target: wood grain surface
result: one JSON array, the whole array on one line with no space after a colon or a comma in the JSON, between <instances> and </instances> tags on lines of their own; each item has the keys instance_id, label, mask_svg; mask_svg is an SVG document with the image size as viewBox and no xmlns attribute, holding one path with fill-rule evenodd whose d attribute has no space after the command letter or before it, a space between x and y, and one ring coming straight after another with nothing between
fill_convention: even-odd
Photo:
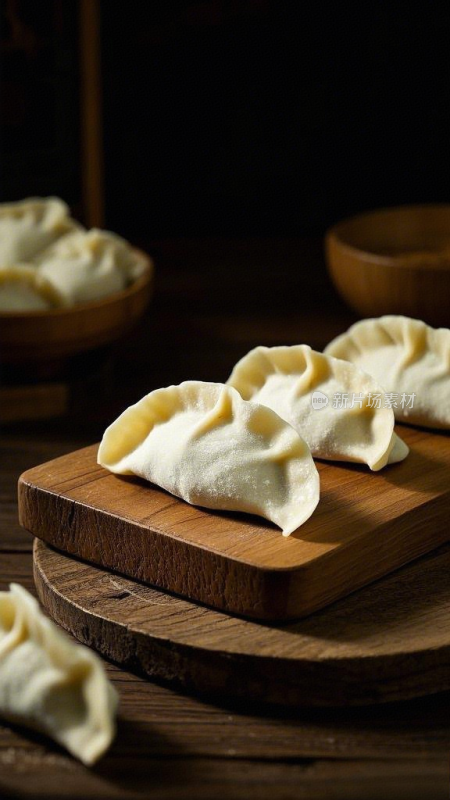
<instances>
[{"instance_id":1,"label":"wood grain surface","mask_svg":"<svg viewBox=\"0 0 450 800\"><path fill-rule=\"evenodd\" d=\"M320 463L321 499L315 514L297 531L286 539L275 526L256 517L212 512L192 506L141 480L111 475L96 463L97 446L89 447L23 473L19 485L20 523L35 535L63 551L213 607L252 618L280 620L298 618L324 606L447 541L450 534L448 526L450 447L450 436L402 427L401 433L412 449L406 460L374 475L365 467Z\"/></svg>"},{"instance_id":2,"label":"wood grain surface","mask_svg":"<svg viewBox=\"0 0 450 800\"><path fill-rule=\"evenodd\" d=\"M282 625L270 625L242 619L209 609L89 565L62 554L36 539L34 550L34 574L38 595L51 617L84 643L94 647L112 661L151 677L162 679L196 692L248 698L257 701L291 705L346 705L394 701L450 688L450 587L448 581L450 562L450 544L307 619Z\"/></svg>"}]
</instances>

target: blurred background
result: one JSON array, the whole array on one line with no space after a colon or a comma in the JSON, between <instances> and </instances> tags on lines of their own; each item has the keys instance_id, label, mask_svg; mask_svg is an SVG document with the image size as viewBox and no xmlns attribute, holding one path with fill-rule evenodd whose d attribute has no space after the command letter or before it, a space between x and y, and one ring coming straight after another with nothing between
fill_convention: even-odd
<instances>
[{"instance_id":1,"label":"blurred background","mask_svg":"<svg viewBox=\"0 0 450 800\"><path fill-rule=\"evenodd\" d=\"M304 3L261 0L215 0L195 2L87 0L5 0L2 5L3 119L2 199L18 199L28 194L60 194L73 206L80 204L80 60L83 32L91 49L98 38L102 91L102 156L104 163L105 225L132 239L190 236L320 236L330 223L366 208L405 203L448 200L449 172L448 143L450 139L449 68L449 17L447 4L373 3ZM80 14L87 6L91 30L81 30ZM98 5L98 19L88 10Z\"/></svg>"},{"instance_id":2,"label":"blurred background","mask_svg":"<svg viewBox=\"0 0 450 800\"><path fill-rule=\"evenodd\" d=\"M447 4L374 3L286 2L263 0L213 0L202 2L127 0L3 0L1 21L2 105L1 201L51 194L63 197L82 221L118 232L154 256L156 267L156 295L145 320L128 342L126 363L118 369L121 386L140 369L147 388L192 377L225 380L237 357L256 344L307 342L319 348L355 318L334 294L323 260L323 234L330 224L366 209L407 203L448 201L450 180L449 17Z\"/></svg>"}]
</instances>

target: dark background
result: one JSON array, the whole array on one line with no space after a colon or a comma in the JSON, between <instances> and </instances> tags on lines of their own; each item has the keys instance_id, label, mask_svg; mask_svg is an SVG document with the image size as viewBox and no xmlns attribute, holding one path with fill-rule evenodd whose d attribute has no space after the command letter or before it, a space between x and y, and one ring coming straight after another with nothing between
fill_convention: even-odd
<instances>
[{"instance_id":1,"label":"dark background","mask_svg":"<svg viewBox=\"0 0 450 800\"><path fill-rule=\"evenodd\" d=\"M104 135L106 226L138 241L180 237L320 236L330 223L366 208L414 202L449 201L449 152L450 132L449 76L450 15L447 4L294 2L245 1L173 2L141 0L104 0L100 3L104 101ZM79 208L78 74L77 7L75 0L19 0L2 3L3 125L1 198L7 200L34 194L59 194ZM12 45L11 27L16 17L25 28Z\"/></svg>"},{"instance_id":2,"label":"dark background","mask_svg":"<svg viewBox=\"0 0 450 800\"><path fill-rule=\"evenodd\" d=\"M145 230L158 235L295 235L320 234L329 223L365 208L404 203L448 200L450 121L449 96L449 9L438 4L295 2L260 2L150 3L133 0L126 6L133 12L124 16L121 4L104 2L103 33L108 213L110 222L136 235Z\"/></svg>"}]
</instances>

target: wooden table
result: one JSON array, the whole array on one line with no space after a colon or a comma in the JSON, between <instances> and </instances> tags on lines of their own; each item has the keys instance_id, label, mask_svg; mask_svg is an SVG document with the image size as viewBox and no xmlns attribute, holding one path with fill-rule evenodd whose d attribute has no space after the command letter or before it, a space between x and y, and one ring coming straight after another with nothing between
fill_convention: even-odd
<instances>
[{"instance_id":1,"label":"wooden table","mask_svg":"<svg viewBox=\"0 0 450 800\"><path fill-rule=\"evenodd\" d=\"M45 738L8 725L0 725L0 798L33 798L148 798L183 800L210 798L346 798L408 800L415 798L447 798L449 786L450 692L399 704L345 710L254 708L250 701L231 705L190 697L142 679L108 664L106 668L121 697L118 737L108 754L94 769L86 769ZM152 243L159 269L159 289L148 317L116 353L115 376L108 404L98 408L94 397L85 409L61 420L10 425L0 432L0 541L1 589L15 580L33 591L31 537L17 525L16 480L23 470L98 440L107 422L127 404L153 388L188 378L224 380L238 357L257 344L308 342L319 347L354 319L337 300L326 281L318 242L210 242Z\"/></svg>"}]
</instances>

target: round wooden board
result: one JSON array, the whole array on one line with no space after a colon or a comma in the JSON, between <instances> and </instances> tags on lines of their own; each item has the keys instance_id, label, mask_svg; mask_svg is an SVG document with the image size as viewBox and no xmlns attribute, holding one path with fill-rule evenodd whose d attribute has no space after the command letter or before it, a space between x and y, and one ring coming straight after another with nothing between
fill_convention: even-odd
<instances>
[{"instance_id":1,"label":"round wooden board","mask_svg":"<svg viewBox=\"0 0 450 800\"><path fill-rule=\"evenodd\" d=\"M344 705L394 701L450 689L450 545L446 545L383 579L300 621L279 625L249 621L204 607L66 556L36 540L34 546L34 576L39 597L50 616L82 642L95 648L109 659L131 670L174 683L191 691L294 705Z\"/></svg>"}]
</instances>

